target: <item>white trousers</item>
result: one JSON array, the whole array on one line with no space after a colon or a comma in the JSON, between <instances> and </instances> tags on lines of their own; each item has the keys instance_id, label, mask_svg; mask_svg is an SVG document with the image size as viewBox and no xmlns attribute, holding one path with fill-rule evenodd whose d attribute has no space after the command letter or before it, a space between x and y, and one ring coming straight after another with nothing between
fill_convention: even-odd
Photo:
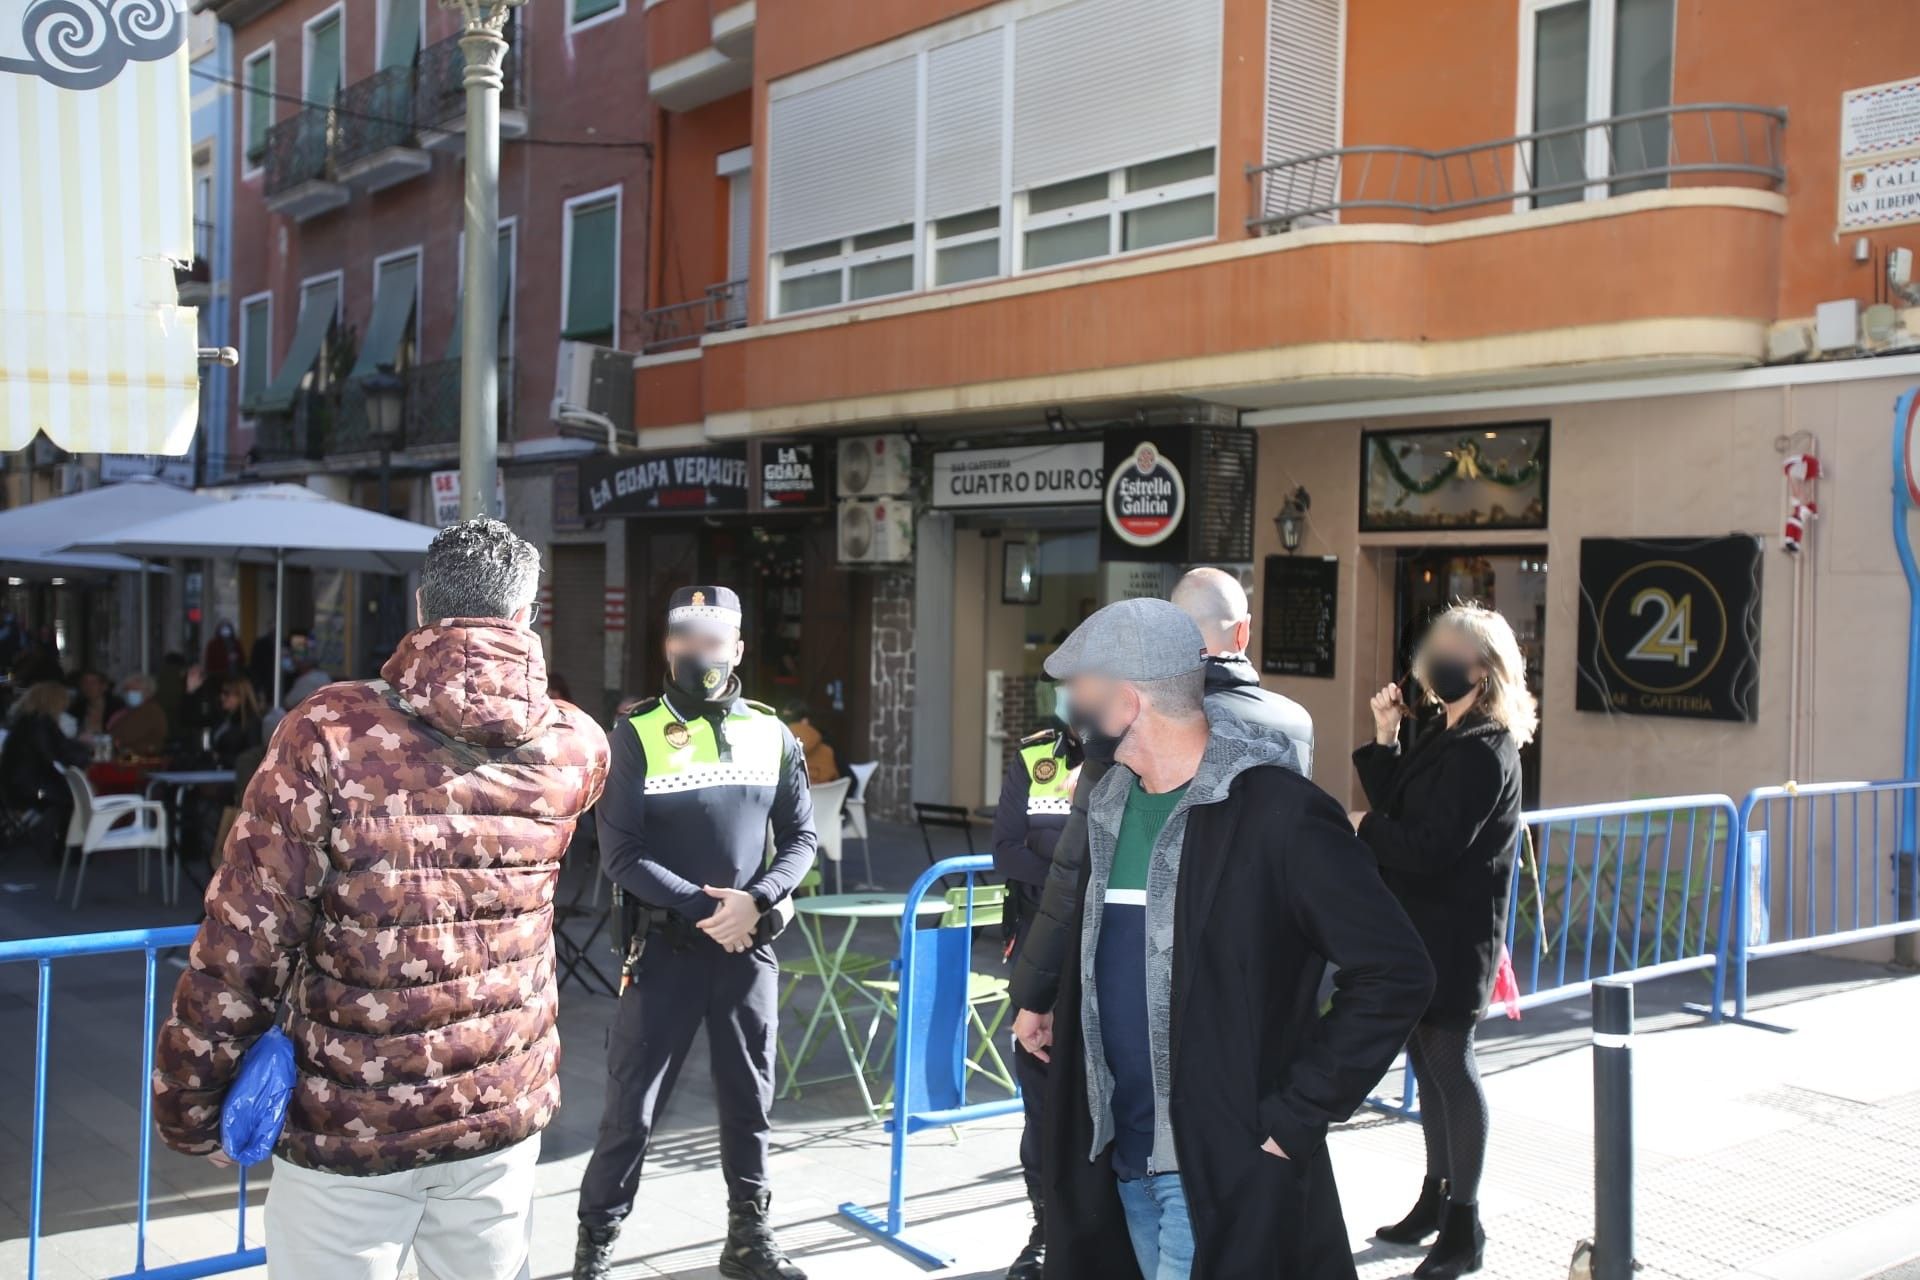
<instances>
[{"instance_id":1,"label":"white trousers","mask_svg":"<svg viewBox=\"0 0 1920 1280\"><path fill-rule=\"evenodd\" d=\"M265 1215L268 1280L396 1280L412 1261L422 1280L526 1280L529 1274L532 1197L541 1139L537 1135L489 1155L441 1163L417 1170L360 1177L308 1170L275 1157Z\"/></svg>"}]
</instances>

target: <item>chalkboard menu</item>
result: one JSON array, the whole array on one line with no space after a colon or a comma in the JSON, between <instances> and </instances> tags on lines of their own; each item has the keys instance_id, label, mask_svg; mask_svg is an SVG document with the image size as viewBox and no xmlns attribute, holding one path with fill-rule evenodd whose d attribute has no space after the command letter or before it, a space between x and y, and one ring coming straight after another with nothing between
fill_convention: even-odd
<instances>
[{"instance_id":1,"label":"chalkboard menu","mask_svg":"<svg viewBox=\"0 0 1920 1280\"><path fill-rule=\"evenodd\" d=\"M1338 582L1338 563L1335 557L1303 557L1273 554L1266 558L1262 599L1261 669L1267 674L1333 678L1334 672Z\"/></svg>"}]
</instances>

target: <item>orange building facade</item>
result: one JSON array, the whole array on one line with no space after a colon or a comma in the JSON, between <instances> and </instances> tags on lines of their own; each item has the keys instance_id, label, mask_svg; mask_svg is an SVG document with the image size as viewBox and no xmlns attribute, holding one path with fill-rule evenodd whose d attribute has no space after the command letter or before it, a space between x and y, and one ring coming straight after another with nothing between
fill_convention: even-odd
<instances>
[{"instance_id":1,"label":"orange building facade","mask_svg":"<svg viewBox=\"0 0 1920 1280\"><path fill-rule=\"evenodd\" d=\"M1898 710L1863 689L1901 675L1905 591L1886 529L1891 401L1920 374L1920 327L1900 250L1920 243L1919 9L1887 0L1825 11L1775 0L1485 0L1444 6L1403 0L898 0L807 6L659 0L645 6L658 157L649 306L634 374L635 428L643 451L806 441L841 459L835 531L862 613L909 619L903 654L872 625L864 683L909 701L890 713L878 692L858 712L892 802L990 803L1008 741L1046 714L1038 663L1085 609L1228 551L1254 590L1255 663L1316 715L1320 782L1344 797L1370 691L1399 676L1424 619L1452 597L1486 599L1516 623L1545 712L1528 789L1549 804L1746 787L1788 779L1891 776L1899 766ZM1627 678L1635 615L1602 618L1585 601L1608 573L1623 583L1657 559L1727 554L1699 567L1719 620L1675 631L1671 679ZM1111 533L1114 447L1149 437L1190 473L1192 534L1142 553ZM876 439L912 452L893 505L910 506L914 547L889 559L848 543L849 455ZM1796 551L1782 537L1794 503L1815 491L1786 472L1798 455L1816 455L1818 518ZM1099 469L1105 485L1045 489L1046 458Z\"/></svg>"}]
</instances>

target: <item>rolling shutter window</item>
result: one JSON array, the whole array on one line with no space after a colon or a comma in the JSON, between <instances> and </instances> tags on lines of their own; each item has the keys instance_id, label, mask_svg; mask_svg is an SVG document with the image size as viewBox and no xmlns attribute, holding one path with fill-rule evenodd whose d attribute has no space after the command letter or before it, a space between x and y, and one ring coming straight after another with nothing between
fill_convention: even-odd
<instances>
[{"instance_id":1,"label":"rolling shutter window","mask_svg":"<svg viewBox=\"0 0 1920 1280\"><path fill-rule=\"evenodd\" d=\"M388 0L384 43L381 60L381 69L410 66L419 47L421 10L421 0Z\"/></svg>"},{"instance_id":2,"label":"rolling shutter window","mask_svg":"<svg viewBox=\"0 0 1920 1280\"><path fill-rule=\"evenodd\" d=\"M261 298L244 304L240 376L241 405L253 404L267 383L271 356L271 299Z\"/></svg>"},{"instance_id":3,"label":"rolling shutter window","mask_svg":"<svg viewBox=\"0 0 1920 1280\"><path fill-rule=\"evenodd\" d=\"M1271 163L1330 150L1338 146L1338 109L1342 0L1269 0L1269 16L1264 159ZM1338 198L1338 165L1331 158L1288 170L1288 178L1264 183L1270 197L1286 194L1293 205L1329 203ZM1302 223L1324 223L1332 219L1322 216L1298 220ZM1277 207L1262 210L1268 214L1280 212Z\"/></svg>"},{"instance_id":4,"label":"rolling shutter window","mask_svg":"<svg viewBox=\"0 0 1920 1280\"><path fill-rule=\"evenodd\" d=\"M1221 0L1083 0L1020 22L1015 45L1013 184L1018 190L1216 144L1220 106Z\"/></svg>"},{"instance_id":5,"label":"rolling shutter window","mask_svg":"<svg viewBox=\"0 0 1920 1280\"><path fill-rule=\"evenodd\" d=\"M271 49L261 55L247 63L246 76L249 93L245 104L246 154L249 161L257 161L265 156L267 132L273 123L274 111L274 58Z\"/></svg>"},{"instance_id":6,"label":"rolling shutter window","mask_svg":"<svg viewBox=\"0 0 1920 1280\"><path fill-rule=\"evenodd\" d=\"M381 364L398 364L398 356L403 340L410 330L415 312L418 260L414 255L382 263L378 273L373 312L350 376L357 378L375 373Z\"/></svg>"},{"instance_id":7,"label":"rolling shutter window","mask_svg":"<svg viewBox=\"0 0 1920 1280\"><path fill-rule=\"evenodd\" d=\"M617 201L611 199L572 208L570 215L571 236L568 269L568 299L563 338L611 346L614 332L615 246L617 231Z\"/></svg>"},{"instance_id":8,"label":"rolling shutter window","mask_svg":"<svg viewBox=\"0 0 1920 1280\"><path fill-rule=\"evenodd\" d=\"M909 57L775 100L770 113L769 253L788 249L912 222L915 210L918 75L916 58Z\"/></svg>"},{"instance_id":9,"label":"rolling shutter window","mask_svg":"<svg viewBox=\"0 0 1920 1280\"><path fill-rule=\"evenodd\" d=\"M338 14L309 29L307 81L304 97L311 103L333 103L342 82L342 24Z\"/></svg>"},{"instance_id":10,"label":"rolling shutter window","mask_svg":"<svg viewBox=\"0 0 1920 1280\"><path fill-rule=\"evenodd\" d=\"M1000 205L1004 106L1004 28L984 33L932 50L928 56L926 152L926 216L931 219Z\"/></svg>"},{"instance_id":11,"label":"rolling shutter window","mask_svg":"<svg viewBox=\"0 0 1920 1280\"><path fill-rule=\"evenodd\" d=\"M261 394L257 403L243 408L273 412L285 412L293 406L303 381L312 370L335 320L338 308L339 284L333 279L307 288L303 291L297 328L285 360L272 382Z\"/></svg>"}]
</instances>

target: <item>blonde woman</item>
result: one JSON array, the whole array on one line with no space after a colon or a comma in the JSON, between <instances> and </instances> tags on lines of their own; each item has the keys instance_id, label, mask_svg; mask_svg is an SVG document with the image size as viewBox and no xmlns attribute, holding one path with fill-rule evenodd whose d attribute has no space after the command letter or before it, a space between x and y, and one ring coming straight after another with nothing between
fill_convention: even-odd
<instances>
[{"instance_id":1,"label":"blonde woman","mask_svg":"<svg viewBox=\"0 0 1920 1280\"><path fill-rule=\"evenodd\" d=\"M1357 832L1377 856L1383 877L1420 932L1436 971L1435 994L1407 1044L1419 1090L1428 1171L1419 1199L1405 1220L1375 1232L1386 1242L1414 1244L1437 1232L1436 1244L1413 1274L1423 1280L1448 1280L1481 1269L1484 1244L1476 1201L1488 1134L1488 1111L1474 1055L1473 1030L1487 1009L1501 952L1521 809L1519 747L1531 739L1538 722L1535 701L1524 685L1524 665L1512 629L1501 614L1463 603L1440 614L1424 638L1414 662L1414 676L1445 715L1407 749L1400 745L1400 726L1408 711L1398 684L1387 685L1371 699L1376 740L1354 753L1355 765L1372 809L1350 814Z\"/></svg>"}]
</instances>

